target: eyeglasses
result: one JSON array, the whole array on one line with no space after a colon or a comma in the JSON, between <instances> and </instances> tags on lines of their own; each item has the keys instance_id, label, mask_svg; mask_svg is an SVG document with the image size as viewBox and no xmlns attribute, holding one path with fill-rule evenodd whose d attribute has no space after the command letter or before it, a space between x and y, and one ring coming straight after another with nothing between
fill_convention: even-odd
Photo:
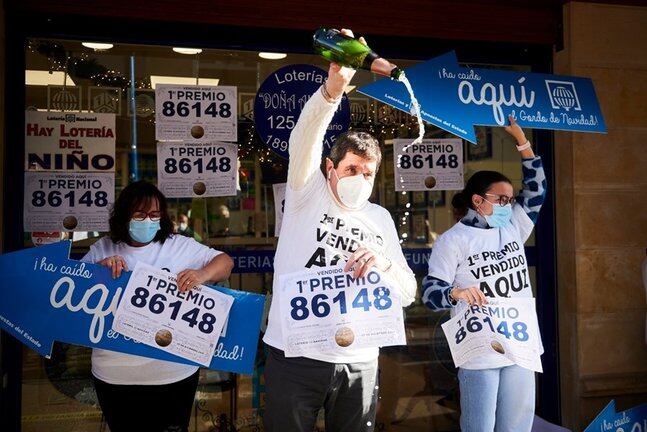
<instances>
[{"instance_id":1,"label":"eyeglasses","mask_svg":"<svg viewBox=\"0 0 647 432\"><path fill-rule=\"evenodd\" d=\"M142 221L146 219L148 217L153 221L159 221L161 218L161 212L159 211L153 211L149 212L141 211L135 211L132 216L132 219L138 221Z\"/></svg>"},{"instance_id":2,"label":"eyeglasses","mask_svg":"<svg viewBox=\"0 0 647 432\"><path fill-rule=\"evenodd\" d=\"M510 197L506 195L499 195L487 193L484 194L486 195L496 197L495 203L497 203L501 206L504 206L508 204L513 204L517 201L514 197ZM493 204L495 204L489 201L487 201Z\"/></svg>"}]
</instances>

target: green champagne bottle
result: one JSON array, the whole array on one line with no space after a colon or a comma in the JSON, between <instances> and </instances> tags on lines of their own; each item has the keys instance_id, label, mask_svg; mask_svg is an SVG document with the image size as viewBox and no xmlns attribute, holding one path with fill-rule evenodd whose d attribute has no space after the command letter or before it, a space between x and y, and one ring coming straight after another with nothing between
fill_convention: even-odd
<instances>
[{"instance_id":1,"label":"green champagne bottle","mask_svg":"<svg viewBox=\"0 0 647 432\"><path fill-rule=\"evenodd\" d=\"M313 37L313 45L314 51L328 60L349 68L368 70L376 74L390 77L398 81L403 72L400 68L386 60L378 56L373 50L356 39L344 35L339 31L334 29L320 28L315 33Z\"/></svg>"}]
</instances>

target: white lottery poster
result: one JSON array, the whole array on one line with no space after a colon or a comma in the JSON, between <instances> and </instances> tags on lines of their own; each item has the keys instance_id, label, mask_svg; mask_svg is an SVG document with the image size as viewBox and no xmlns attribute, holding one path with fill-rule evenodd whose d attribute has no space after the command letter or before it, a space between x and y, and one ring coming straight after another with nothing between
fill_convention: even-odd
<instances>
[{"instance_id":1,"label":"white lottery poster","mask_svg":"<svg viewBox=\"0 0 647 432\"><path fill-rule=\"evenodd\" d=\"M156 141L171 141L194 140L210 141L219 140L237 142L237 88L233 86L193 86L157 85L155 91L156 115Z\"/></svg>"},{"instance_id":2,"label":"white lottery poster","mask_svg":"<svg viewBox=\"0 0 647 432\"><path fill-rule=\"evenodd\" d=\"M463 189L464 185L463 164L463 145L461 139L424 139L421 143L412 145L413 139L394 139L394 164L395 186L397 191L459 190Z\"/></svg>"},{"instance_id":3,"label":"white lottery poster","mask_svg":"<svg viewBox=\"0 0 647 432\"><path fill-rule=\"evenodd\" d=\"M316 270L308 270L280 276L279 283L279 298L282 317L281 321L285 353L286 357L304 356L320 354L336 354L343 355L348 349L356 349L406 344L403 316L401 302L393 281L389 280L384 274L374 269L362 278L354 279L352 272L343 272L343 265Z\"/></svg>"},{"instance_id":4,"label":"white lottery poster","mask_svg":"<svg viewBox=\"0 0 647 432\"><path fill-rule=\"evenodd\" d=\"M131 276L115 313L112 329L117 332L147 345L152 346L203 365L209 366L234 299L230 296L203 285L184 292L179 291L176 284L176 275L160 269L138 262Z\"/></svg>"},{"instance_id":5,"label":"white lottery poster","mask_svg":"<svg viewBox=\"0 0 647 432\"><path fill-rule=\"evenodd\" d=\"M159 142L157 146L157 169L158 187L165 196L172 198L210 197L231 196L236 195L238 163L237 158L238 144L215 142L203 143L195 142Z\"/></svg>"},{"instance_id":6,"label":"white lottery poster","mask_svg":"<svg viewBox=\"0 0 647 432\"><path fill-rule=\"evenodd\" d=\"M542 367L540 357L543 352L543 347L538 326L534 298L496 298L488 300L488 304L481 307L468 305L464 302L455 316L446 322L442 326L450 348L455 365L459 367L474 358L489 354L501 355L520 366L533 371L542 372Z\"/></svg>"},{"instance_id":7,"label":"white lottery poster","mask_svg":"<svg viewBox=\"0 0 647 432\"><path fill-rule=\"evenodd\" d=\"M25 172L24 221L24 231L108 231L109 210L114 201L114 173L65 173L35 171Z\"/></svg>"},{"instance_id":8,"label":"white lottery poster","mask_svg":"<svg viewBox=\"0 0 647 432\"><path fill-rule=\"evenodd\" d=\"M99 113L64 112L41 112L27 110L25 114L25 170L45 171L64 171L85 172L89 171L108 172L114 172L115 160L115 114Z\"/></svg>"},{"instance_id":9,"label":"white lottery poster","mask_svg":"<svg viewBox=\"0 0 647 432\"><path fill-rule=\"evenodd\" d=\"M285 198L286 183L281 183L279 184L273 184L273 190L275 213L275 237L279 237L284 212Z\"/></svg>"}]
</instances>

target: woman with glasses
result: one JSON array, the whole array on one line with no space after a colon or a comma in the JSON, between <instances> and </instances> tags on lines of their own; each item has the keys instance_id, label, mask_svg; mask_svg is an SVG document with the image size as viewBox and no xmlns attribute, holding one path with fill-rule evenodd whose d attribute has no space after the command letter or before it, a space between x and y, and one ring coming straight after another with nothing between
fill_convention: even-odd
<instances>
[{"instance_id":1,"label":"woman with glasses","mask_svg":"<svg viewBox=\"0 0 647 432\"><path fill-rule=\"evenodd\" d=\"M428 275L423 279L423 302L432 310L451 309L453 315L459 302L482 306L488 302L488 298L533 297L523 245L530 236L544 200L546 191L546 180L540 158L535 155L529 142L513 117L509 117L510 125L504 128L515 140L522 158L523 188L515 200L511 181L501 173L493 171L480 171L471 176L464 189L452 201L455 213L462 216L461 220L437 239L430 258ZM462 432L530 431L534 417L535 391L534 372L520 367L494 350L490 354L474 357L461 366L458 373L461 397L461 428Z\"/></svg>"},{"instance_id":2,"label":"woman with glasses","mask_svg":"<svg viewBox=\"0 0 647 432\"><path fill-rule=\"evenodd\" d=\"M138 181L127 186L118 197L112 209L109 222L110 230L109 235L94 243L82 261L97 263L111 268L113 278L118 278L122 272L132 270L139 261L176 274L179 291L186 291L207 281L218 282L229 278L234 262L225 254L198 243L194 239L174 234L172 222L167 212L167 204L164 195L152 184L142 181ZM99 402L111 431L187 431L193 402L198 382L198 367L103 350L94 349L92 353L92 372Z\"/></svg>"}]
</instances>

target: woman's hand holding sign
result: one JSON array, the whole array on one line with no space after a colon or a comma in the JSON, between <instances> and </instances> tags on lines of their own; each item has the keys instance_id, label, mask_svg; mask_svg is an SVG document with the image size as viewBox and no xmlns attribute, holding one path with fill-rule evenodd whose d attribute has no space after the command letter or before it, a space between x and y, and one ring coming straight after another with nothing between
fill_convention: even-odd
<instances>
[{"instance_id":1,"label":"woman's hand holding sign","mask_svg":"<svg viewBox=\"0 0 647 432\"><path fill-rule=\"evenodd\" d=\"M187 269L177 274L177 283L179 291L187 291L200 285L209 280L207 272L203 269L197 270L191 269Z\"/></svg>"},{"instance_id":2,"label":"woman's hand holding sign","mask_svg":"<svg viewBox=\"0 0 647 432\"><path fill-rule=\"evenodd\" d=\"M187 291L207 282L219 282L228 278L234 266L233 260L227 254L219 254L214 258L204 267L200 269L186 269L178 273L177 278L177 286L180 291Z\"/></svg>"},{"instance_id":3,"label":"woman's hand holding sign","mask_svg":"<svg viewBox=\"0 0 647 432\"><path fill-rule=\"evenodd\" d=\"M120 278L122 271L129 271L128 267L123 257L116 255L114 256L110 256L98 262L98 264L105 266L111 269L113 279Z\"/></svg>"},{"instance_id":4,"label":"woman's hand holding sign","mask_svg":"<svg viewBox=\"0 0 647 432\"><path fill-rule=\"evenodd\" d=\"M463 300L467 302L470 306L476 304L479 306L483 306L483 305L488 303L487 299L484 294L480 289L476 287L462 288L454 287L450 293L450 297L456 300Z\"/></svg>"},{"instance_id":5,"label":"woman's hand holding sign","mask_svg":"<svg viewBox=\"0 0 647 432\"><path fill-rule=\"evenodd\" d=\"M509 122L509 125L504 127L505 131L515 139L517 148L524 159L534 158L535 156L529 141L527 139L524 132L521 127L517 124L516 120L511 114L508 118Z\"/></svg>"},{"instance_id":6,"label":"woman's hand holding sign","mask_svg":"<svg viewBox=\"0 0 647 432\"><path fill-rule=\"evenodd\" d=\"M525 144L527 140L526 139L525 134L522 129L517 123L515 118L512 115L508 116L509 123L510 124L504 127L505 131L513 137L517 142L517 146L521 146Z\"/></svg>"}]
</instances>

